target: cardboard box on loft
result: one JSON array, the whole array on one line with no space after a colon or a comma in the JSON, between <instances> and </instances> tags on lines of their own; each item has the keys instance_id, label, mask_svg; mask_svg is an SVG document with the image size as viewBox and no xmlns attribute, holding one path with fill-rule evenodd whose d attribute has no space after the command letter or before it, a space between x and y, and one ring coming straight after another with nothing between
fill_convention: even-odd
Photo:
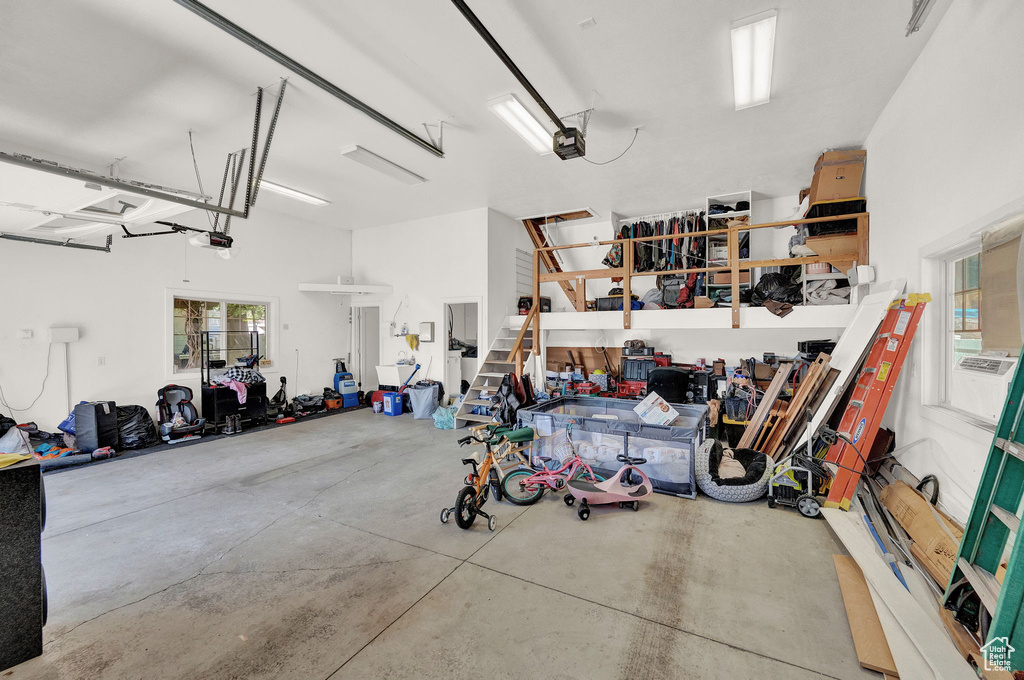
<instances>
[{"instance_id":1,"label":"cardboard box on loft","mask_svg":"<svg viewBox=\"0 0 1024 680\"><path fill-rule=\"evenodd\" d=\"M723 284L732 284L732 279L731 272L717 272L713 274L712 283L716 285ZM750 283L751 277L751 273L749 270L739 272L739 283Z\"/></svg>"},{"instance_id":2,"label":"cardboard box on loft","mask_svg":"<svg viewBox=\"0 0 1024 680\"><path fill-rule=\"evenodd\" d=\"M866 158L866 150L850 150L848 151L829 151L822 154L815 163L814 172L810 193L810 203L816 202L859 197Z\"/></svg>"}]
</instances>

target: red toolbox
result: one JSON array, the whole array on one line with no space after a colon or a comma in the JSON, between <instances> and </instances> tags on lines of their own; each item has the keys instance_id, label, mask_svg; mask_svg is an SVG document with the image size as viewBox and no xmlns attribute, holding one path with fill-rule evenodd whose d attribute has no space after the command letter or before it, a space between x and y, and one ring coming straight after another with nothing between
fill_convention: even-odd
<instances>
[{"instance_id":1,"label":"red toolbox","mask_svg":"<svg viewBox=\"0 0 1024 680\"><path fill-rule=\"evenodd\" d=\"M646 390L646 381L632 380L622 380L617 383L617 387L616 398L631 398L641 396Z\"/></svg>"},{"instance_id":2,"label":"red toolbox","mask_svg":"<svg viewBox=\"0 0 1024 680\"><path fill-rule=\"evenodd\" d=\"M574 382L570 388L574 389L578 395L594 395L600 393L600 387L598 384L591 382Z\"/></svg>"}]
</instances>

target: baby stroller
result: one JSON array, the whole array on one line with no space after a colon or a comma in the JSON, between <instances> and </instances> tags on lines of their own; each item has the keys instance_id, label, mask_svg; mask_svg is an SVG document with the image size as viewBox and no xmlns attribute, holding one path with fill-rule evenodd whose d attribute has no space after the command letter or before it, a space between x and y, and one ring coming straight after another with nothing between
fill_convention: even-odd
<instances>
[{"instance_id":1,"label":"baby stroller","mask_svg":"<svg viewBox=\"0 0 1024 680\"><path fill-rule=\"evenodd\" d=\"M189 387L170 384L158 390L158 400L156 404L159 420L159 429L161 438L167 443L178 443L200 437L205 427L206 419L201 417L192 402L193 392Z\"/></svg>"}]
</instances>

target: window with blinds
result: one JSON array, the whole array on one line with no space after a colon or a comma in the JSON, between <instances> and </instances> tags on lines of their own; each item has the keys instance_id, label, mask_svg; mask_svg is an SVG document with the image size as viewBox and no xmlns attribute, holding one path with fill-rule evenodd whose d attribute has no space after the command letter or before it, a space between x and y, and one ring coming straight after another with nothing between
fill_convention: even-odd
<instances>
[{"instance_id":1,"label":"window with blinds","mask_svg":"<svg viewBox=\"0 0 1024 680\"><path fill-rule=\"evenodd\" d=\"M1019 278L1019 262L1021 255L1021 238L1019 234L1008 238L983 238L979 262L979 330L983 324L984 329L981 333L981 351L1007 352L1009 356L1019 356L1022 342L1020 319Z\"/></svg>"}]
</instances>

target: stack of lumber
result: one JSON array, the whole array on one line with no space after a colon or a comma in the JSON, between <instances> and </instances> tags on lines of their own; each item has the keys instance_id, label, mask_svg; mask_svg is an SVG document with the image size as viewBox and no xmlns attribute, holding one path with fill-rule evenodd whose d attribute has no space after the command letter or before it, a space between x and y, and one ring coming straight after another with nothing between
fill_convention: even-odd
<instances>
[{"instance_id":1,"label":"stack of lumber","mask_svg":"<svg viewBox=\"0 0 1024 680\"><path fill-rule=\"evenodd\" d=\"M780 366L738 444L739 448L750 448L765 453L774 460L778 460L786 455L803 432L806 425L806 412L808 408L816 409L835 380L835 374L829 368L830 356L822 352L811 364L789 402L783 401L780 396L792 369L792 364L785 363Z\"/></svg>"},{"instance_id":2,"label":"stack of lumber","mask_svg":"<svg viewBox=\"0 0 1024 680\"><path fill-rule=\"evenodd\" d=\"M897 579L890 566L878 553L860 511L825 508L822 513L835 535L850 553L850 557L835 556L835 565L857 655L862 666L883 673L886 678L953 680L978 678L966 657L975 651L969 648L969 636L956 636L944 626L934 594L918 579L918 575L902 565L910 591ZM921 600L927 600L928 610Z\"/></svg>"}]
</instances>

